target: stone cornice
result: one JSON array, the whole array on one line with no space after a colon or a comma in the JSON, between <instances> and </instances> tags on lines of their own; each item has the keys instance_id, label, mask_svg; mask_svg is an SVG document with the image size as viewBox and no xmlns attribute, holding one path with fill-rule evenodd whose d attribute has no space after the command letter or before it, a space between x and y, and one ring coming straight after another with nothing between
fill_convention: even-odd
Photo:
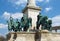
<instances>
[{"instance_id":1,"label":"stone cornice","mask_svg":"<svg viewBox=\"0 0 60 41\"><path fill-rule=\"evenodd\" d=\"M32 9L41 11L41 8L37 6L26 6L23 10L22 12L24 13L27 9Z\"/></svg>"},{"instance_id":2,"label":"stone cornice","mask_svg":"<svg viewBox=\"0 0 60 41\"><path fill-rule=\"evenodd\" d=\"M16 34L14 33L21 34L35 34L37 32L9 32L12 34Z\"/></svg>"}]
</instances>

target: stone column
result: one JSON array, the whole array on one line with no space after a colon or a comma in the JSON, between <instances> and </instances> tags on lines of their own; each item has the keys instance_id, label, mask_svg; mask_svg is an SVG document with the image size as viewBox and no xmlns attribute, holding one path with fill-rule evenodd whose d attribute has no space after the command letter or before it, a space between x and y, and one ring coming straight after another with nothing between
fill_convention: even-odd
<instances>
[{"instance_id":1,"label":"stone column","mask_svg":"<svg viewBox=\"0 0 60 41\"><path fill-rule=\"evenodd\" d=\"M36 0L28 0L28 5L31 6L36 6L35 1Z\"/></svg>"},{"instance_id":2,"label":"stone column","mask_svg":"<svg viewBox=\"0 0 60 41\"><path fill-rule=\"evenodd\" d=\"M28 3L24 10L22 11L23 13L23 17L33 18L32 19L32 25L31 29L35 29L33 28L36 27L37 17L39 14L41 10L42 9L38 6L36 6L35 1L36 0L28 0Z\"/></svg>"}]
</instances>

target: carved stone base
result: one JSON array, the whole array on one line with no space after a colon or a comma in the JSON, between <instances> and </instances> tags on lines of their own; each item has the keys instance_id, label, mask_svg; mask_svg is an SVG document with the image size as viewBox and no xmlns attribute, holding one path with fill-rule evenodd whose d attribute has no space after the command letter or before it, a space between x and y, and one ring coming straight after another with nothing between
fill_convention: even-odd
<instances>
[{"instance_id":1,"label":"carved stone base","mask_svg":"<svg viewBox=\"0 0 60 41\"><path fill-rule=\"evenodd\" d=\"M49 32L46 30L42 30L39 32L40 31L32 32L15 32L17 33L13 32L10 32L7 36L7 40L10 41L60 41L60 33L55 33Z\"/></svg>"},{"instance_id":2,"label":"carved stone base","mask_svg":"<svg viewBox=\"0 0 60 41\"><path fill-rule=\"evenodd\" d=\"M49 33L48 32L50 31L46 30L41 30L41 32Z\"/></svg>"},{"instance_id":3,"label":"carved stone base","mask_svg":"<svg viewBox=\"0 0 60 41\"><path fill-rule=\"evenodd\" d=\"M7 36L8 41L38 41L40 37L39 35L41 34L34 32L10 32Z\"/></svg>"}]
</instances>

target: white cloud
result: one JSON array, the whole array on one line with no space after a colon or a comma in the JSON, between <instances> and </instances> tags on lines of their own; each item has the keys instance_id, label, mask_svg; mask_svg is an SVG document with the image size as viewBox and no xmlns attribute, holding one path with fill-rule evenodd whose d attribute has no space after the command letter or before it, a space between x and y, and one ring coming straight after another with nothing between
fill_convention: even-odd
<instances>
[{"instance_id":1,"label":"white cloud","mask_svg":"<svg viewBox=\"0 0 60 41\"><path fill-rule=\"evenodd\" d=\"M35 0L41 2L46 2L47 3L51 0Z\"/></svg>"},{"instance_id":2,"label":"white cloud","mask_svg":"<svg viewBox=\"0 0 60 41\"><path fill-rule=\"evenodd\" d=\"M3 17L5 19L9 19L10 15L10 13L6 12L4 12Z\"/></svg>"},{"instance_id":3,"label":"white cloud","mask_svg":"<svg viewBox=\"0 0 60 41\"><path fill-rule=\"evenodd\" d=\"M3 18L8 20L10 17L11 16L15 19L21 19L21 18L23 15L23 13L14 13L4 12L3 17Z\"/></svg>"},{"instance_id":4,"label":"white cloud","mask_svg":"<svg viewBox=\"0 0 60 41\"><path fill-rule=\"evenodd\" d=\"M5 28L9 26L6 24L0 23L0 28Z\"/></svg>"},{"instance_id":5,"label":"white cloud","mask_svg":"<svg viewBox=\"0 0 60 41\"><path fill-rule=\"evenodd\" d=\"M45 0L37 0L35 1L43 2Z\"/></svg>"},{"instance_id":6,"label":"white cloud","mask_svg":"<svg viewBox=\"0 0 60 41\"><path fill-rule=\"evenodd\" d=\"M46 2L49 2L51 0L46 0Z\"/></svg>"},{"instance_id":7,"label":"white cloud","mask_svg":"<svg viewBox=\"0 0 60 41\"><path fill-rule=\"evenodd\" d=\"M51 19L52 21L52 26L60 26L60 15L58 15L56 16L48 19Z\"/></svg>"},{"instance_id":8,"label":"white cloud","mask_svg":"<svg viewBox=\"0 0 60 41\"><path fill-rule=\"evenodd\" d=\"M3 12L5 13L1 16L6 20L8 20L10 17L11 16L15 19L22 19L20 18L24 15L21 13L15 13ZM0 28L5 28L9 25L6 24L0 23Z\"/></svg>"},{"instance_id":9,"label":"white cloud","mask_svg":"<svg viewBox=\"0 0 60 41\"><path fill-rule=\"evenodd\" d=\"M18 0L18 1L14 3L17 5L19 5L27 2L27 0Z\"/></svg>"},{"instance_id":10,"label":"white cloud","mask_svg":"<svg viewBox=\"0 0 60 41\"><path fill-rule=\"evenodd\" d=\"M11 16L15 19L22 19L20 18L24 15L21 13L14 13L4 12L2 16L5 20L8 20L10 17ZM0 23L0 28L7 28L9 26L6 24Z\"/></svg>"},{"instance_id":11,"label":"white cloud","mask_svg":"<svg viewBox=\"0 0 60 41\"><path fill-rule=\"evenodd\" d=\"M28 1L26 0L8 0L9 2L18 6L22 5L20 4L24 4Z\"/></svg>"},{"instance_id":12,"label":"white cloud","mask_svg":"<svg viewBox=\"0 0 60 41\"><path fill-rule=\"evenodd\" d=\"M7 1L18 6L22 5L21 4L23 5L28 2L26 1L28 0L9 0ZM36 0L34 1L44 2L48 3L50 0Z\"/></svg>"},{"instance_id":13,"label":"white cloud","mask_svg":"<svg viewBox=\"0 0 60 41\"><path fill-rule=\"evenodd\" d=\"M59 24L60 20L60 15L58 15L52 18L52 19L55 24L56 20Z\"/></svg>"},{"instance_id":14,"label":"white cloud","mask_svg":"<svg viewBox=\"0 0 60 41\"><path fill-rule=\"evenodd\" d=\"M50 7L48 7L44 9L46 10L44 11L48 12L53 9Z\"/></svg>"},{"instance_id":15,"label":"white cloud","mask_svg":"<svg viewBox=\"0 0 60 41\"><path fill-rule=\"evenodd\" d=\"M14 13L16 14L12 14L12 17L15 19L21 19L21 18L23 15L23 13Z\"/></svg>"}]
</instances>

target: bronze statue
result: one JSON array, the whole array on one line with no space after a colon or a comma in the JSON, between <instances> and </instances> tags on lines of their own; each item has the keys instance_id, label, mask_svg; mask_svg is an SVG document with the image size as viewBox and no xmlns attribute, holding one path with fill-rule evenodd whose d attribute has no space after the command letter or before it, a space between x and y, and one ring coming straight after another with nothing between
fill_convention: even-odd
<instances>
[{"instance_id":1,"label":"bronze statue","mask_svg":"<svg viewBox=\"0 0 60 41\"><path fill-rule=\"evenodd\" d=\"M31 18L23 17L22 17L20 22L18 19L14 20L11 16L10 19L8 22L8 30L11 31L13 30L14 32L21 31L27 31L31 26L32 28L32 19ZM51 26L52 22L50 19L49 21L47 16L41 16L41 15L40 13L37 17L37 21L36 25L37 31L39 29L40 25L42 25L42 29L44 29L51 30Z\"/></svg>"},{"instance_id":2,"label":"bronze statue","mask_svg":"<svg viewBox=\"0 0 60 41\"><path fill-rule=\"evenodd\" d=\"M27 21L24 27L24 31L27 31L31 26L32 28L32 20L33 19L29 18L25 21Z\"/></svg>"},{"instance_id":3,"label":"bronze statue","mask_svg":"<svg viewBox=\"0 0 60 41\"><path fill-rule=\"evenodd\" d=\"M11 31L12 31L12 28L14 24L13 22L13 18L11 16L10 19L8 22L8 30Z\"/></svg>"},{"instance_id":4,"label":"bronze statue","mask_svg":"<svg viewBox=\"0 0 60 41\"><path fill-rule=\"evenodd\" d=\"M41 15L40 13L37 17L37 21L36 28L39 29L40 25L42 25L42 29L44 29L51 30L51 26L52 22L50 19L49 21L47 16L41 16Z\"/></svg>"},{"instance_id":5,"label":"bronze statue","mask_svg":"<svg viewBox=\"0 0 60 41\"><path fill-rule=\"evenodd\" d=\"M20 23L18 19L17 18L15 22L11 16L10 19L8 22L8 30L11 31L13 30L14 32L21 31L27 31L29 28L30 27L32 26L32 19L30 18L22 17Z\"/></svg>"}]
</instances>

